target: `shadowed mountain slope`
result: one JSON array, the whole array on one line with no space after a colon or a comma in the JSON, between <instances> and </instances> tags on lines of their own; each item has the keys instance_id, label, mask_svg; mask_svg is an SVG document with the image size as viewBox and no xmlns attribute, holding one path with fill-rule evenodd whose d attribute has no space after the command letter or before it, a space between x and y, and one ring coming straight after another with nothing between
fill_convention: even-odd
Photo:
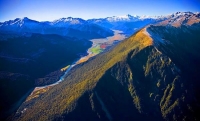
<instances>
[{"instance_id":1,"label":"shadowed mountain slope","mask_svg":"<svg viewBox=\"0 0 200 121\"><path fill-rule=\"evenodd\" d=\"M52 35L32 34L31 36L27 37L22 36L8 39L5 41L0 41L0 97L2 98L0 101L0 119L11 113L16 110L17 110L21 103L25 100L28 95L26 93L28 92L31 93L30 89L31 90L36 86L41 86L54 83L59 80L64 73L61 69L62 68L72 63L82 55L87 53L86 49L90 47L92 43L89 41L84 39L80 39L60 36L58 35ZM20 103L16 104L19 106L14 105L25 95L25 99L23 99Z\"/></svg>"},{"instance_id":2,"label":"shadowed mountain slope","mask_svg":"<svg viewBox=\"0 0 200 121\"><path fill-rule=\"evenodd\" d=\"M117 46L91 59L87 62L73 68L62 83L51 88L46 92L35 98L25 101L18 110L13 118L15 120L63 120L74 121L78 120L85 121L104 121L108 120L112 121L133 120L154 120L158 121L163 120L200 120L198 113L200 108L199 106L200 98L198 94L199 90L200 61L199 46L198 48L200 37L200 24L198 23L190 26L184 25L177 27L169 26L165 27L152 25L139 31L134 35L118 44Z\"/></svg>"}]
</instances>

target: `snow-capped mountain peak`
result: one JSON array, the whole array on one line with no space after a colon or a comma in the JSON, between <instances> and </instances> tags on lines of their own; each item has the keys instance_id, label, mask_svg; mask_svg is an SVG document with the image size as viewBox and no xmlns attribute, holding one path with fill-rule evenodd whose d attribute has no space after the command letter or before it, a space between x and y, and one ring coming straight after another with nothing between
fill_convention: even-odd
<instances>
[{"instance_id":1,"label":"snow-capped mountain peak","mask_svg":"<svg viewBox=\"0 0 200 121\"><path fill-rule=\"evenodd\" d=\"M52 21L51 24L54 25L60 26L65 25L65 26L71 24L82 24L86 21L80 18L66 17L68 18L61 18L57 20Z\"/></svg>"},{"instance_id":2,"label":"snow-capped mountain peak","mask_svg":"<svg viewBox=\"0 0 200 121\"><path fill-rule=\"evenodd\" d=\"M111 22L118 21L134 21L138 20L139 16L135 15L136 16L133 16L129 14L120 16L107 17L106 19Z\"/></svg>"},{"instance_id":3,"label":"snow-capped mountain peak","mask_svg":"<svg viewBox=\"0 0 200 121\"><path fill-rule=\"evenodd\" d=\"M146 19L163 19L167 17L165 16L149 16L145 15L141 16L137 15L133 15L127 14L128 15L116 16L104 18L110 22L126 21L128 21L132 22Z\"/></svg>"},{"instance_id":4,"label":"snow-capped mountain peak","mask_svg":"<svg viewBox=\"0 0 200 121\"><path fill-rule=\"evenodd\" d=\"M80 18L66 17L68 18L61 18L57 20L52 21L55 22L68 22L77 21L81 21L79 22L86 21Z\"/></svg>"},{"instance_id":5,"label":"snow-capped mountain peak","mask_svg":"<svg viewBox=\"0 0 200 121\"><path fill-rule=\"evenodd\" d=\"M136 15L133 16L129 14L121 16L118 16L118 18L121 18L128 19L140 17Z\"/></svg>"},{"instance_id":6,"label":"snow-capped mountain peak","mask_svg":"<svg viewBox=\"0 0 200 121\"><path fill-rule=\"evenodd\" d=\"M186 16L191 16L195 14L196 13L188 12L177 12L172 14L171 13L171 17L175 17Z\"/></svg>"},{"instance_id":7,"label":"snow-capped mountain peak","mask_svg":"<svg viewBox=\"0 0 200 121\"><path fill-rule=\"evenodd\" d=\"M200 15L198 13L186 12L177 12L175 13L174 13L170 15L168 15L166 20L159 23L157 24L160 25L170 25L176 27L180 27L182 25L191 25L195 23L199 23L200 21Z\"/></svg>"},{"instance_id":8,"label":"snow-capped mountain peak","mask_svg":"<svg viewBox=\"0 0 200 121\"><path fill-rule=\"evenodd\" d=\"M15 26L13 25L17 26L21 26L26 23L37 22L26 17L23 18L17 18L13 20L6 21L2 24L5 26L11 25Z\"/></svg>"}]
</instances>

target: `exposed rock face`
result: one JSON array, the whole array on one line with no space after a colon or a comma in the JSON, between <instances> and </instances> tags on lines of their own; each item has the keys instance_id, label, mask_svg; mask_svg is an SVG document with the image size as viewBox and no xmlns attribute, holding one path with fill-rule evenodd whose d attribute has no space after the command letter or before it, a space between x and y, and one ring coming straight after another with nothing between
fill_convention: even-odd
<instances>
[{"instance_id":1,"label":"exposed rock face","mask_svg":"<svg viewBox=\"0 0 200 121\"><path fill-rule=\"evenodd\" d=\"M161 24L162 26L171 25L175 27L180 27L182 25L193 25L195 23L199 23L200 21L200 13L184 12L176 12L178 13L173 14L168 17L169 18L165 20L160 22L159 24L158 22L159 27Z\"/></svg>"}]
</instances>

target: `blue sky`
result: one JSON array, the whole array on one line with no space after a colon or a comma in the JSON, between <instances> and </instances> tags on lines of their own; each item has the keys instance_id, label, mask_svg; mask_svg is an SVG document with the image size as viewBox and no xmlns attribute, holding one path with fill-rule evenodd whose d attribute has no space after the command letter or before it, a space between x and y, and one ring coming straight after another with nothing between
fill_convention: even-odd
<instances>
[{"instance_id":1,"label":"blue sky","mask_svg":"<svg viewBox=\"0 0 200 121\"><path fill-rule=\"evenodd\" d=\"M187 11L196 12L200 12L200 0L0 0L0 22L17 18L27 17L34 20L43 21L49 21L57 19L64 17L77 17L85 19L96 18L102 18L110 16L119 16L128 14L135 15L167 15L178 11L182 12Z\"/></svg>"}]
</instances>

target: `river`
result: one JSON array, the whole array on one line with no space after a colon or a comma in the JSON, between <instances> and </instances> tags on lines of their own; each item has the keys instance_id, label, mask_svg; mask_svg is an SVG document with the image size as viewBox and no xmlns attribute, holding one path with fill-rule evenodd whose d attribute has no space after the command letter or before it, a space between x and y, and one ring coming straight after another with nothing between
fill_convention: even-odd
<instances>
[{"instance_id":1,"label":"river","mask_svg":"<svg viewBox=\"0 0 200 121\"><path fill-rule=\"evenodd\" d=\"M114 34L114 35L109 37L97 39L94 39L90 40L93 44L92 43L92 47L90 47L87 51L88 55L80 58L81 59L79 59L75 61L68 67L63 76L61 76L59 80L56 82L52 84L47 85L38 87L35 87L35 88L31 94L30 96L36 91L47 88L54 86L58 84L63 81L66 76L71 69L78 64L82 63L86 61L90 58L98 54L104 50L108 47L112 46L115 42L116 41L120 41L125 39L126 37L123 33L122 31L117 30L113 30Z\"/></svg>"},{"instance_id":2,"label":"river","mask_svg":"<svg viewBox=\"0 0 200 121\"><path fill-rule=\"evenodd\" d=\"M67 75L70 70L75 66L86 61L90 58L102 52L108 47L112 46L115 42L116 41L120 41L125 39L126 37L123 33L122 31L116 30L112 30L114 31L114 35L109 37L97 39L95 39L89 40L93 43L92 46L87 51L88 55L80 58L81 59L76 60L66 69L64 74L60 78L58 81L52 84L47 85L43 86L35 87L33 91L31 90L24 95L17 103L13 105L13 107L9 112L17 109L24 101L24 100L27 101L37 97L41 94L49 90L50 88L51 87L56 85L63 81ZM22 111L26 111L26 107L25 109ZM31 91L31 95L30 93Z\"/></svg>"}]
</instances>

